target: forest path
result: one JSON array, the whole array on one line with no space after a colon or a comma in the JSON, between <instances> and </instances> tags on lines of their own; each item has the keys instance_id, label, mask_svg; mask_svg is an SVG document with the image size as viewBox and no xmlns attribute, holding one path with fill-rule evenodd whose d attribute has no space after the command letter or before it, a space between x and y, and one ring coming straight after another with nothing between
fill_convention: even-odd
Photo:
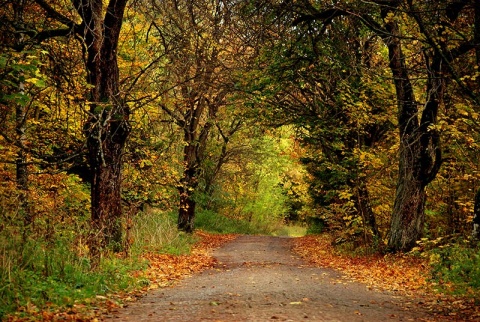
<instances>
[{"instance_id":1,"label":"forest path","mask_svg":"<svg viewBox=\"0 0 480 322\"><path fill-rule=\"evenodd\" d=\"M433 317L417 308L406 299L389 293L369 289L363 284L350 281L341 274L333 270L313 267L304 262L291 251L292 239L288 238L264 236L241 236L213 252L218 261L217 267L185 279L171 288L158 289L125 308L118 310L105 319L119 321L317 321L434 321Z\"/></svg>"}]
</instances>

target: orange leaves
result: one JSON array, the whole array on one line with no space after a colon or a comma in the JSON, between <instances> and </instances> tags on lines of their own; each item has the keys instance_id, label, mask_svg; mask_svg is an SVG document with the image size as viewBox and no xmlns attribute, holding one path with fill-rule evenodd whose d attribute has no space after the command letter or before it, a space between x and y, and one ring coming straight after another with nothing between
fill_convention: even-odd
<instances>
[{"instance_id":1,"label":"orange leaves","mask_svg":"<svg viewBox=\"0 0 480 322\"><path fill-rule=\"evenodd\" d=\"M340 270L349 277L366 284L369 289L376 288L397 292L418 299L416 303L433 312L443 320L447 320L447 316L456 320L480 320L480 308L477 301L473 298L468 296L462 298L433 292L432 283L427 283L427 277L430 269L427 258L422 259L403 254L373 255L353 257L336 253L330 242L328 234L319 236L308 236L295 239L294 250L306 260L316 265Z\"/></svg>"},{"instance_id":2,"label":"orange leaves","mask_svg":"<svg viewBox=\"0 0 480 322\"><path fill-rule=\"evenodd\" d=\"M236 235L231 234L227 235L216 235L198 231L194 234L201 239L193 248L192 253L187 255L179 255L148 253L142 257L149 262L149 266L146 271L141 273L137 272L133 274L137 277L143 274L143 277L150 280L146 289L153 289L164 286L170 285L184 277L211 267L215 264L215 259L208 254L209 250L220 246L226 242L236 238Z\"/></svg>"},{"instance_id":3,"label":"orange leaves","mask_svg":"<svg viewBox=\"0 0 480 322\"><path fill-rule=\"evenodd\" d=\"M315 264L340 270L353 279L366 283L371 287L376 287L388 290L401 291L407 293L418 292L426 286L427 263L423 260L405 255L389 255L383 256L378 254L359 257L350 257L346 255L337 254L326 235L320 236L307 236L296 240L295 251L307 260Z\"/></svg>"},{"instance_id":4,"label":"orange leaves","mask_svg":"<svg viewBox=\"0 0 480 322\"><path fill-rule=\"evenodd\" d=\"M178 280L184 277L212 266L215 262L213 258L209 256L200 254L182 255L158 254L147 254L143 257L149 261L149 267L144 273L144 277L148 279L151 283L148 287L148 289L152 289L169 285Z\"/></svg>"},{"instance_id":5,"label":"orange leaves","mask_svg":"<svg viewBox=\"0 0 480 322\"><path fill-rule=\"evenodd\" d=\"M200 231L196 231L195 234L196 236L200 237L200 241L194 246L193 252L199 252L219 247L225 243L234 239L238 237L238 235L232 234L211 234L206 232Z\"/></svg>"}]
</instances>

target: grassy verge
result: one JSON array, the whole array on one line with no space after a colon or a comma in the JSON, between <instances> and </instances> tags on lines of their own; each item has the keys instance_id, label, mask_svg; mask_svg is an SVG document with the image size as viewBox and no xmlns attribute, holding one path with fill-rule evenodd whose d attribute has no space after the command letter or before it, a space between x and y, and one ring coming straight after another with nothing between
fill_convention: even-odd
<instances>
[{"instance_id":1,"label":"grassy verge","mask_svg":"<svg viewBox=\"0 0 480 322\"><path fill-rule=\"evenodd\" d=\"M215 233L227 234L231 233L242 234L257 234L266 233L266 229L259 226L259 224L236 219L230 218L223 216L217 214L211 211L205 210L197 213L195 221L195 226L199 229Z\"/></svg>"},{"instance_id":2,"label":"grassy verge","mask_svg":"<svg viewBox=\"0 0 480 322\"><path fill-rule=\"evenodd\" d=\"M135 276L134 272L145 271L149 260L143 256L148 253L181 254L189 253L192 246L200 238L190 235L182 234L177 231L172 217L160 212L146 212L136 217L130 235L131 245L128 256L106 252L97 270L91 270L88 255L88 248L82 236L87 236L88 232L73 227L51 226L50 233L45 236L37 225L38 232L30 231L27 238L13 229L0 231L0 320L47 320L51 317L59 318L58 313L70 311L69 318L76 319L75 314L80 314L84 317L90 306L110 303L113 294L121 294L133 292L145 286L144 278Z\"/></svg>"},{"instance_id":3,"label":"grassy verge","mask_svg":"<svg viewBox=\"0 0 480 322\"><path fill-rule=\"evenodd\" d=\"M288 236L304 234L304 227L286 227L274 222L253 223L224 217L208 211L199 211L196 218L197 231L194 235L178 232L176 228L176 214L150 210L136 216L126 237L129 241L128 253L118 254L106 252L97 270L90 270L87 247L83 236L87 236L88 232L76 227L51 226L50 234L32 233L28 235L30 239L24 240L21 234L5 230L0 233L0 320L13 321L58 320L89 320L112 307L118 307L123 302L132 300L140 293L170 284L185 275L210 267L214 263L205 250L220 245L224 242L233 238L235 234L270 234Z\"/></svg>"},{"instance_id":4,"label":"grassy verge","mask_svg":"<svg viewBox=\"0 0 480 322\"><path fill-rule=\"evenodd\" d=\"M72 249L72 244L68 245L66 240L60 240L54 245L47 245L40 242L30 242L23 245L15 251L10 248L9 242L4 243L1 251L0 284L0 319L4 319L8 314L16 313L11 319L36 319L41 312L53 312L61 308L66 308L70 309L90 303L92 298L102 297L113 292L127 291L134 287L134 282L128 272L142 268L143 263L132 259L121 259L114 256L107 256L103 258L99 269L94 271L90 270L88 258L77 257Z\"/></svg>"}]
</instances>

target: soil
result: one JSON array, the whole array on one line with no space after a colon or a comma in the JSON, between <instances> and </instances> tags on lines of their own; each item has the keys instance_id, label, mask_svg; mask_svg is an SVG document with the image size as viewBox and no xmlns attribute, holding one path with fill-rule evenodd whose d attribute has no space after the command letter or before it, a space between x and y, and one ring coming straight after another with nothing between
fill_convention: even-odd
<instances>
[{"instance_id":1,"label":"soil","mask_svg":"<svg viewBox=\"0 0 480 322\"><path fill-rule=\"evenodd\" d=\"M241 236L213 252L213 256L217 259L216 267L185 279L172 287L160 289L152 292L126 307L110 313L104 320L126 321L310 321L429 321L439 320L414 303L414 300L386 292L370 289L366 285L351 281L335 270L315 267L304 262L291 251L292 239L288 238L264 236Z\"/></svg>"}]
</instances>

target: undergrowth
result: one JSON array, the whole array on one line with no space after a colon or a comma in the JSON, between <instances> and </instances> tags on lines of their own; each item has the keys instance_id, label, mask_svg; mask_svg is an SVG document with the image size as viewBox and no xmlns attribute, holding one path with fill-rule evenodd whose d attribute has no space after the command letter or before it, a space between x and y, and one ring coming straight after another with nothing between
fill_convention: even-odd
<instances>
[{"instance_id":1,"label":"undergrowth","mask_svg":"<svg viewBox=\"0 0 480 322\"><path fill-rule=\"evenodd\" d=\"M72 245L67 244L67 240L59 239L53 246L41 242L29 241L15 251L11 246L20 244L18 240L2 238L0 274L0 319L13 312L17 312L19 316L29 315L38 310L54 309L58 307L71 307L75 304L82 303L99 295L130 289L134 284L128 272L142 267L142 263L135 260L128 260L117 258L113 256L105 256L97 270L90 270L89 259L84 257L78 257L71 251Z\"/></svg>"},{"instance_id":2,"label":"undergrowth","mask_svg":"<svg viewBox=\"0 0 480 322\"><path fill-rule=\"evenodd\" d=\"M89 234L84 226L74 225L49 224L46 229L41 221L34 222L25 234L20 232L24 225L11 222L9 227L0 232L0 320L15 312L17 317L29 316L39 311L67 308L83 303L89 303L97 297L115 293L129 291L137 287L137 283L130 273L145 268L147 263L140 256L147 252L178 254L187 254L196 240L193 236L177 232L171 216L158 212L145 212L135 217L129 238L131 244L127 254L115 254L106 250L98 268L91 270L87 247L84 236Z\"/></svg>"},{"instance_id":3,"label":"undergrowth","mask_svg":"<svg viewBox=\"0 0 480 322\"><path fill-rule=\"evenodd\" d=\"M207 210L203 210L198 212L196 216L195 222L195 226L199 229L214 233L222 233L227 234L231 233L246 234L263 234L270 233L269 228L262 225L258 223L249 222L244 220L235 219L220 215L212 211Z\"/></svg>"},{"instance_id":4,"label":"undergrowth","mask_svg":"<svg viewBox=\"0 0 480 322\"><path fill-rule=\"evenodd\" d=\"M438 291L448 294L457 295L465 295L475 297L480 295L480 244L473 244L468 240L463 239L455 240L449 240L446 238L438 238L434 240L423 239L419 242L419 246L414 251L422 251L422 256L427 258L431 266L430 279Z\"/></svg>"},{"instance_id":5,"label":"undergrowth","mask_svg":"<svg viewBox=\"0 0 480 322\"><path fill-rule=\"evenodd\" d=\"M17 318L36 316L37 312L63 310L84 304L92 306L96 299L109 296L121 292L128 292L143 286L140 281L135 280L133 272L137 272L146 268L148 264L143 254L159 254L180 255L190 253L192 246L199 240L196 235L181 233L176 228L176 214L151 209L133 216L129 230L125 232L128 247L121 255L106 250L98 268L91 270L88 254L88 247L86 242L88 213L74 218L69 222L57 223L53 220L36 222L24 233L20 230L25 229L21 223L10 222L7 229L0 230L0 321L13 313ZM233 234L270 234L278 225L258 224L227 218L208 211L199 211L196 218L196 228L212 233Z\"/></svg>"}]
</instances>

